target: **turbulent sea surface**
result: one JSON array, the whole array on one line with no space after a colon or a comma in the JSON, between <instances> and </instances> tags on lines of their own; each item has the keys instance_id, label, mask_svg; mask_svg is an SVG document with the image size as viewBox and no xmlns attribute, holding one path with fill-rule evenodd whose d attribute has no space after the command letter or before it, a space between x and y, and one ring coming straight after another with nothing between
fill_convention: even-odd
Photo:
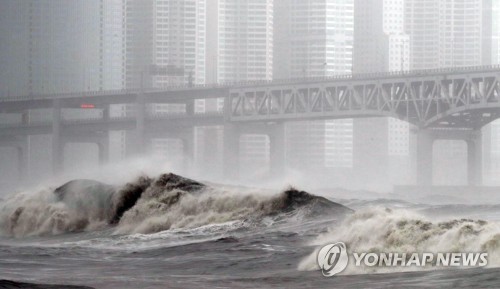
<instances>
[{"instance_id":1,"label":"turbulent sea surface","mask_svg":"<svg viewBox=\"0 0 500 289\"><path fill-rule=\"evenodd\" d=\"M279 192L201 183L172 174L153 177L141 177L122 186L113 186L90 180L75 180L56 188L30 193L19 193L0 202L0 281L0 288L77 288L73 287L53 287L33 284L59 284L105 288L411 288L500 288L500 238L499 205L445 205L419 204L390 199L363 200L351 199L328 199L291 188ZM315 253L322 244L344 241L350 251L425 252L463 252L486 251L489 255L489 267L472 269L368 268L349 266L341 275L330 278L323 277L315 261Z\"/></svg>"}]
</instances>

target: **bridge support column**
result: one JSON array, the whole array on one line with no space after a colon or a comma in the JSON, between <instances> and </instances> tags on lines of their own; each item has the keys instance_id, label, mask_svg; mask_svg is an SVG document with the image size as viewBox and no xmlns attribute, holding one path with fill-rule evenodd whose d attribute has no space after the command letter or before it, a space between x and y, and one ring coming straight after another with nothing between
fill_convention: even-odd
<instances>
[{"instance_id":1,"label":"bridge support column","mask_svg":"<svg viewBox=\"0 0 500 289\"><path fill-rule=\"evenodd\" d=\"M283 177L284 173L285 173L286 159L285 131L285 124L281 123L271 125L269 137L270 141L270 173L272 177Z\"/></svg>"},{"instance_id":2,"label":"bridge support column","mask_svg":"<svg viewBox=\"0 0 500 289\"><path fill-rule=\"evenodd\" d=\"M433 143L436 139L459 140L465 141L467 144L467 158L468 186L477 186L482 185L482 134L480 130L454 129L422 129L417 132L417 154L416 158L417 166L417 185L422 186L428 186L432 185L433 171L432 169L433 165Z\"/></svg>"},{"instance_id":3,"label":"bridge support column","mask_svg":"<svg viewBox=\"0 0 500 289\"><path fill-rule=\"evenodd\" d=\"M14 140L4 141L0 141L0 147L6 147L14 148L16 151L17 160L18 178L19 181L22 182L28 179L29 153L29 149L27 141L27 138L20 138L14 137Z\"/></svg>"},{"instance_id":4,"label":"bridge support column","mask_svg":"<svg viewBox=\"0 0 500 289\"><path fill-rule=\"evenodd\" d=\"M26 154L21 147L17 147L18 166L18 174L19 178L21 181L24 180L26 168L25 155Z\"/></svg>"},{"instance_id":5,"label":"bridge support column","mask_svg":"<svg viewBox=\"0 0 500 289\"><path fill-rule=\"evenodd\" d=\"M483 170L482 157L482 135L480 130L476 130L472 132L471 131L470 136L467 140L467 147L468 183L469 186L478 186L482 185L482 174Z\"/></svg>"},{"instance_id":6,"label":"bridge support column","mask_svg":"<svg viewBox=\"0 0 500 289\"><path fill-rule=\"evenodd\" d=\"M193 168L194 164L194 160L195 156L194 157L195 149L194 133L192 130L188 130L191 131L182 139L183 141L184 161L184 169L187 173L188 172Z\"/></svg>"},{"instance_id":7,"label":"bridge support column","mask_svg":"<svg viewBox=\"0 0 500 289\"><path fill-rule=\"evenodd\" d=\"M61 139L61 132L62 110L60 100L55 99L53 100L52 117L52 166L53 174L56 175L62 173L63 169L64 156L63 145Z\"/></svg>"},{"instance_id":8,"label":"bridge support column","mask_svg":"<svg viewBox=\"0 0 500 289\"><path fill-rule=\"evenodd\" d=\"M363 180L365 186L372 188L384 186L388 185L389 179L389 146L388 142L389 122L389 118L368 118L364 119L353 119L353 176L357 179Z\"/></svg>"},{"instance_id":9,"label":"bridge support column","mask_svg":"<svg viewBox=\"0 0 500 289\"><path fill-rule=\"evenodd\" d=\"M103 120L109 121L110 119L110 105L105 105L105 106L102 110L102 116Z\"/></svg>"},{"instance_id":10,"label":"bridge support column","mask_svg":"<svg viewBox=\"0 0 500 289\"><path fill-rule=\"evenodd\" d=\"M110 134L109 130L107 130L101 140L98 144L99 156L99 165L102 166L106 165L109 161L110 140ZM103 109L102 114L103 120L109 122L110 120L111 109L111 105L107 104Z\"/></svg>"},{"instance_id":11,"label":"bridge support column","mask_svg":"<svg viewBox=\"0 0 500 289\"><path fill-rule=\"evenodd\" d=\"M239 177L239 152L240 144L239 146L240 133L239 129L233 124L224 124L223 145L223 175L227 178L231 180L237 180Z\"/></svg>"},{"instance_id":12,"label":"bridge support column","mask_svg":"<svg viewBox=\"0 0 500 289\"><path fill-rule=\"evenodd\" d=\"M17 147L18 153L18 162L19 180L22 182L28 180L29 162L29 147L27 141L28 140L23 140L21 144Z\"/></svg>"},{"instance_id":13,"label":"bridge support column","mask_svg":"<svg viewBox=\"0 0 500 289\"><path fill-rule=\"evenodd\" d=\"M189 115L194 115L195 113L195 100L191 100L191 101L186 102L185 107L186 105L186 114Z\"/></svg>"},{"instance_id":14,"label":"bridge support column","mask_svg":"<svg viewBox=\"0 0 500 289\"><path fill-rule=\"evenodd\" d=\"M182 171L179 173L185 173L190 172L194 164L195 139L194 134L194 127L170 128L151 128L151 127L146 130L145 136L145 140L144 144L148 143L147 148L144 148L145 152L152 153L153 149L153 139L166 139L180 141L182 145L182 151L181 155L182 159L182 164L175 162L177 169ZM167 159L171 161L176 158L172 155L169 154L173 152L167 152ZM174 156L178 157L179 155Z\"/></svg>"},{"instance_id":15,"label":"bridge support column","mask_svg":"<svg viewBox=\"0 0 500 289\"><path fill-rule=\"evenodd\" d=\"M269 150L270 154L269 165L269 175L272 177L283 177L286 165L285 127L284 123L265 123L263 124L247 124L243 125L235 124L226 124L224 127L224 148L223 165L224 175L229 178L236 179L240 178L240 136L243 134L247 134L266 135L269 139Z\"/></svg>"},{"instance_id":16,"label":"bridge support column","mask_svg":"<svg viewBox=\"0 0 500 289\"><path fill-rule=\"evenodd\" d=\"M416 176L417 185L422 186L431 186L433 181L433 165L432 158L433 146L434 138L429 130L425 129L422 129L417 132L417 141L416 170L417 178Z\"/></svg>"},{"instance_id":17,"label":"bridge support column","mask_svg":"<svg viewBox=\"0 0 500 289\"><path fill-rule=\"evenodd\" d=\"M98 147L98 155L99 165L102 166L106 165L108 163L109 159L109 137L107 138L105 138L101 141L97 143Z\"/></svg>"},{"instance_id":18,"label":"bridge support column","mask_svg":"<svg viewBox=\"0 0 500 289\"><path fill-rule=\"evenodd\" d=\"M66 144L89 144L96 145L98 150L97 160L99 166L105 165L109 160L109 135L107 134L95 133L90 135L64 135L61 139L61 150L64 151Z\"/></svg>"},{"instance_id":19,"label":"bridge support column","mask_svg":"<svg viewBox=\"0 0 500 289\"><path fill-rule=\"evenodd\" d=\"M146 113L145 94L141 93L137 95L136 106L136 115L135 148L135 155L143 155L145 152L145 131Z\"/></svg>"}]
</instances>

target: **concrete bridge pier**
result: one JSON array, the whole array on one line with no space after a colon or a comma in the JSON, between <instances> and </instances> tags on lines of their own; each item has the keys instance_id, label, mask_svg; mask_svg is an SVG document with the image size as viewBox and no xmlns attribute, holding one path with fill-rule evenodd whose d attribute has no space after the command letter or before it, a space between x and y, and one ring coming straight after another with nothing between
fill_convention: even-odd
<instances>
[{"instance_id":1,"label":"concrete bridge pier","mask_svg":"<svg viewBox=\"0 0 500 289\"><path fill-rule=\"evenodd\" d=\"M23 144L23 145L17 147L18 159L18 171L19 179L22 183L23 182L28 179L29 159L29 149L27 144Z\"/></svg>"},{"instance_id":2,"label":"concrete bridge pier","mask_svg":"<svg viewBox=\"0 0 500 289\"><path fill-rule=\"evenodd\" d=\"M416 161L416 179L417 185L422 186L431 186L433 177L433 163L432 159L433 145L434 139L430 131L425 129L422 129L417 132L416 141L416 148L417 152Z\"/></svg>"},{"instance_id":3,"label":"concrete bridge pier","mask_svg":"<svg viewBox=\"0 0 500 289\"><path fill-rule=\"evenodd\" d=\"M109 139L102 139L97 143L98 149L98 156L99 164L101 167L105 165L109 162Z\"/></svg>"},{"instance_id":4,"label":"concrete bridge pier","mask_svg":"<svg viewBox=\"0 0 500 289\"><path fill-rule=\"evenodd\" d=\"M482 135L481 130L463 129L420 129L417 133L417 157L416 161L417 165L417 185L422 186L432 186L433 182L433 145L434 141L439 139L454 140L461 140L466 142L467 146L467 158L468 186L482 186Z\"/></svg>"},{"instance_id":5,"label":"concrete bridge pier","mask_svg":"<svg viewBox=\"0 0 500 289\"><path fill-rule=\"evenodd\" d=\"M269 126L270 133L269 135L270 141L270 173L271 177L283 177L285 172L286 164L286 140L285 127L284 123L276 123Z\"/></svg>"},{"instance_id":6,"label":"concrete bridge pier","mask_svg":"<svg viewBox=\"0 0 500 289\"><path fill-rule=\"evenodd\" d=\"M481 130L475 130L470 132L467 141L467 149L468 181L469 186L481 186L483 183L483 161L482 163L483 155L483 151L482 135Z\"/></svg>"},{"instance_id":7,"label":"concrete bridge pier","mask_svg":"<svg viewBox=\"0 0 500 289\"><path fill-rule=\"evenodd\" d=\"M18 177L20 182L27 180L28 176L29 152L29 148L27 138L16 137L12 140L6 141L0 141L0 147L8 147L15 148L17 156L17 161Z\"/></svg>"},{"instance_id":8,"label":"concrete bridge pier","mask_svg":"<svg viewBox=\"0 0 500 289\"><path fill-rule=\"evenodd\" d=\"M103 166L107 164L109 160L109 137L107 133L97 133L90 136L89 135L77 136L62 136L61 141L61 150L62 162L64 165L64 157L63 159L65 145L69 143L94 144L98 147L98 160L99 166Z\"/></svg>"},{"instance_id":9,"label":"concrete bridge pier","mask_svg":"<svg viewBox=\"0 0 500 289\"><path fill-rule=\"evenodd\" d=\"M238 126L227 122L224 126L223 139L223 175L230 180L234 180L239 178L239 163L240 145L239 147L240 130Z\"/></svg>"},{"instance_id":10,"label":"concrete bridge pier","mask_svg":"<svg viewBox=\"0 0 500 289\"><path fill-rule=\"evenodd\" d=\"M389 182L389 146L388 142L389 134L388 124L389 120L386 118L365 118L361 119L353 119L353 174L357 179L361 179L370 187L385 185Z\"/></svg>"},{"instance_id":11,"label":"concrete bridge pier","mask_svg":"<svg viewBox=\"0 0 500 289\"><path fill-rule=\"evenodd\" d=\"M105 105L102 109L102 116L103 120L108 121L110 120L110 105Z\"/></svg>"},{"instance_id":12,"label":"concrete bridge pier","mask_svg":"<svg viewBox=\"0 0 500 289\"><path fill-rule=\"evenodd\" d=\"M150 153L152 149L152 140L156 138L159 139L173 139L182 141L183 157L183 169L186 173L191 169L194 164L194 150L195 144L194 131L194 127L188 127L186 128L178 128L174 129L170 128L168 129L166 128L160 131L152 129L146 132L144 141L145 151Z\"/></svg>"},{"instance_id":13,"label":"concrete bridge pier","mask_svg":"<svg viewBox=\"0 0 500 289\"><path fill-rule=\"evenodd\" d=\"M224 175L229 178L235 179L239 179L240 136L244 134L253 134L266 135L269 137L270 145L270 176L275 177L282 177L285 170L286 157L285 134L285 128L284 123L280 122L276 123L263 123L239 124L226 124L224 127L224 154L223 159L224 163L223 167Z\"/></svg>"},{"instance_id":14,"label":"concrete bridge pier","mask_svg":"<svg viewBox=\"0 0 500 289\"><path fill-rule=\"evenodd\" d=\"M185 105L186 114L189 115L194 115L195 113L195 100L193 100L186 102Z\"/></svg>"},{"instance_id":15,"label":"concrete bridge pier","mask_svg":"<svg viewBox=\"0 0 500 289\"><path fill-rule=\"evenodd\" d=\"M181 139L183 144L184 162L184 169L186 172L190 171L193 167L194 165L195 153L195 145L194 130L189 128L189 132L184 134L184 135Z\"/></svg>"},{"instance_id":16,"label":"concrete bridge pier","mask_svg":"<svg viewBox=\"0 0 500 289\"><path fill-rule=\"evenodd\" d=\"M61 140L62 113L62 109L60 100L54 99L53 101L52 114L52 167L53 175L58 175L62 172L63 168L64 154L63 148L64 146Z\"/></svg>"},{"instance_id":17,"label":"concrete bridge pier","mask_svg":"<svg viewBox=\"0 0 500 289\"><path fill-rule=\"evenodd\" d=\"M135 146L134 153L139 156L145 153L146 138L145 134L146 114L146 102L144 93L139 93L136 97L136 104L135 102L136 107L135 116L136 120L135 139Z\"/></svg>"},{"instance_id":18,"label":"concrete bridge pier","mask_svg":"<svg viewBox=\"0 0 500 289\"><path fill-rule=\"evenodd\" d=\"M183 170L188 173L194 165L195 151L194 146L195 148L194 128L190 127L192 128L187 128L174 131L170 133L170 138L178 139L182 142L183 152Z\"/></svg>"}]
</instances>

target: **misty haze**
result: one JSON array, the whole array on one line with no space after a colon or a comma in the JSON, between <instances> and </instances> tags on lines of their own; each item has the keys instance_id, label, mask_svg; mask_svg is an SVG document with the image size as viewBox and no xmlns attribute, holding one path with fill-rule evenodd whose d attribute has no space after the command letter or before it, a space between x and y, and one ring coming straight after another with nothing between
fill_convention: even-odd
<instances>
[{"instance_id":1,"label":"misty haze","mask_svg":"<svg viewBox=\"0 0 500 289\"><path fill-rule=\"evenodd\" d=\"M0 0L0 288L500 288L500 17L500 0Z\"/></svg>"}]
</instances>

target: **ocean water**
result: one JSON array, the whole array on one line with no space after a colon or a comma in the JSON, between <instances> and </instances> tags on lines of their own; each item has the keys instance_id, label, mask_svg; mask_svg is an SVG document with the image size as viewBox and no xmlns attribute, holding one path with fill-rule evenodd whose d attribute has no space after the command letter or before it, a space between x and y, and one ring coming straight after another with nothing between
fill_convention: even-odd
<instances>
[{"instance_id":1,"label":"ocean water","mask_svg":"<svg viewBox=\"0 0 500 289\"><path fill-rule=\"evenodd\" d=\"M156 177L143 177L118 187L87 180L74 181L60 187L33 192L19 193L0 202L0 279L41 284L66 284L88 286L95 288L390 288L500 288L500 235L499 206L494 204L468 205L412 203L393 199L362 200L356 199L328 199L290 188L283 191L274 191L204 184L171 174ZM464 269L356 267L351 263L342 274L329 278L323 277L315 260L315 253L322 244L343 241L351 251L425 252L486 251L489 255L488 267ZM0 282L0 288L14 288L12 284Z\"/></svg>"}]
</instances>

